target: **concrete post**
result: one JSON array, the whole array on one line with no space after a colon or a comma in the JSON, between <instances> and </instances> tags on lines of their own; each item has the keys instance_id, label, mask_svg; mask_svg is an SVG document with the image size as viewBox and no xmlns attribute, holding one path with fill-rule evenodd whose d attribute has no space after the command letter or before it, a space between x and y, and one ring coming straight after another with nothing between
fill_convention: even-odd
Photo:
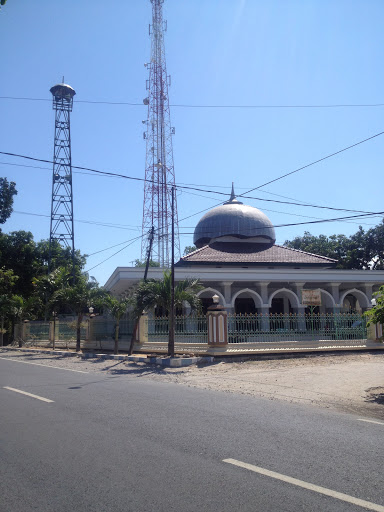
<instances>
[{"instance_id":1,"label":"concrete post","mask_svg":"<svg viewBox=\"0 0 384 512\"><path fill-rule=\"evenodd\" d=\"M57 321L56 319L56 322L52 321L49 321L49 341L50 343L53 342L54 338L54 330L55 324Z\"/></svg>"},{"instance_id":2,"label":"concrete post","mask_svg":"<svg viewBox=\"0 0 384 512\"><path fill-rule=\"evenodd\" d=\"M86 341L90 342L91 341L93 340L96 342L96 340L94 340L94 327L93 319L90 317L88 319L86 333Z\"/></svg>"}]
</instances>

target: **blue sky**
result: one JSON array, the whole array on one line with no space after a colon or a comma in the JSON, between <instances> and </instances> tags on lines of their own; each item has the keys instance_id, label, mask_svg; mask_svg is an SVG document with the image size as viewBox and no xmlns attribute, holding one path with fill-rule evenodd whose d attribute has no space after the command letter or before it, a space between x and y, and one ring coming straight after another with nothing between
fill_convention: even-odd
<instances>
[{"instance_id":1,"label":"blue sky","mask_svg":"<svg viewBox=\"0 0 384 512\"><path fill-rule=\"evenodd\" d=\"M167 69L171 75L170 102L176 105L307 105L383 104L384 1L380 0L164 0L164 17L169 21L166 36ZM80 103L80 100L143 103L147 75L144 66L150 55L148 24L152 21L150 0L91 0L43 1L9 0L0 12L0 96L39 98L47 101L0 99L0 150L46 159L52 159L54 122L49 88L64 79L77 91L71 122L73 164L144 178L145 142L142 136L146 107L138 106ZM174 106L171 110L172 123L177 130L173 139L176 183L193 184L221 191L229 190L233 180L238 194L384 130L382 107L300 108L190 108ZM249 194L259 198L288 200L273 194L319 205L375 212L384 210L381 199L384 140L382 136ZM81 222L75 222L75 246L88 255L141 235L143 184L135 181L73 173L75 220L115 224L108 227ZM32 231L36 240L49 237L51 173L49 166L0 155L0 175L18 183L13 215L1 228L6 232L22 229ZM349 214L247 199L246 203L263 210L275 225L348 215ZM341 222L277 228L278 244L308 230L314 234L354 233L360 223L365 229L380 222L380 217L351 222ZM183 191L177 198L180 220L221 201L218 195ZM128 266L140 255L141 245L139 240L90 272L103 284L117 266ZM192 231L202 213L180 222L181 248L192 243ZM87 268L93 267L117 251L118 247L89 257ZM49 169L16 166L10 164L35 165ZM15 212L44 215L34 216Z\"/></svg>"}]
</instances>

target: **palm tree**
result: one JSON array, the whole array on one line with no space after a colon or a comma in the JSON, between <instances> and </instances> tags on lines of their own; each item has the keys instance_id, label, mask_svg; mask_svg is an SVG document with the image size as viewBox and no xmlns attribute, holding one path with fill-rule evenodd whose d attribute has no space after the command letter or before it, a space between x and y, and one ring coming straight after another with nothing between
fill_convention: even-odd
<instances>
[{"instance_id":1,"label":"palm tree","mask_svg":"<svg viewBox=\"0 0 384 512\"><path fill-rule=\"evenodd\" d=\"M149 279L140 283L135 293L135 314L136 318L140 317L143 311L156 308L160 308L168 315L171 309L171 271L164 271L163 280ZM176 283L174 296L175 298L175 308L182 308L184 303L188 303L192 311L201 309L201 302L197 294L203 287L197 278L187 278ZM174 357L174 348L171 344L171 340L169 336L168 349L168 355Z\"/></svg>"},{"instance_id":2,"label":"palm tree","mask_svg":"<svg viewBox=\"0 0 384 512\"><path fill-rule=\"evenodd\" d=\"M107 295L104 300L104 304L105 306L113 317L115 321L115 335L114 350L114 354L118 355L119 322L121 318L127 311L132 302L132 298L125 296L119 298L109 295Z\"/></svg>"}]
</instances>

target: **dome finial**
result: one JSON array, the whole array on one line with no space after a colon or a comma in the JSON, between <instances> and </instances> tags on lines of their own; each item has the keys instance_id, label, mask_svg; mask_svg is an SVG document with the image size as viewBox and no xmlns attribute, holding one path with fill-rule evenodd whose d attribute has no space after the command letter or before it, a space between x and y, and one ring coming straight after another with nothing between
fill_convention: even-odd
<instances>
[{"instance_id":1,"label":"dome finial","mask_svg":"<svg viewBox=\"0 0 384 512\"><path fill-rule=\"evenodd\" d=\"M234 190L234 182L232 182L232 188L230 197L229 201L233 201L236 198Z\"/></svg>"},{"instance_id":2,"label":"dome finial","mask_svg":"<svg viewBox=\"0 0 384 512\"><path fill-rule=\"evenodd\" d=\"M234 182L232 182L232 187L230 197L227 201L222 204L228 205L226 204L244 204L242 203L236 199L236 196L234 190Z\"/></svg>"}]
</instances>

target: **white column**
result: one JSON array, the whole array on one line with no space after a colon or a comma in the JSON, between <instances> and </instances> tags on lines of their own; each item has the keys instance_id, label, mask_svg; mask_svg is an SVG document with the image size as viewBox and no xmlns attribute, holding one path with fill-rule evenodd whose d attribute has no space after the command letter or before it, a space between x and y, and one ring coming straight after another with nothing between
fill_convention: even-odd
<instances>
[{"instance_id":1,"label":"white column","mask_svg":"<svg viewBox=\"0 0 384 512\"><path fill-rule=\"evenodd\" d=\"M225 307L228 312L232 312L232 305L231 307L232 296L231 287L233 283L232 281L225 281L222 283L224 291Z\"/></svg>"},{"instance_id":2,"label":"white column","mask_svg":"<svg viewBox=\"0 0 384 512\"><path fill-rule=\"evenodd\" d=\"M302 290L305 284L305 282L296 282L292 284L294 284L296 289L296 294L301 304L302 298Z\"/></svg>"},{"instance_id":3,"label":"white column","mask_svg":"<svg viewBox=\"0 0 384 512\"><path fill-rule=\"evenodd\" d=\"M263 282L255 283L255 284L260 286L260 295L262 299L263 303L261 306L261 311L262 317L261 326L263 331L268 331L270 330L269 307L269 303L268 305L269 299L268 288L269 282Z\"/></svg>"},{"instance_id":4,"label":"white column","mask_svg":"<svg viewBox=\"0 0 384 512\"><path fill-rule=\"evenodd\" d=\"M263 331L268 331L270 330L269 311L269 305L268 303L266 304L262 304L261 309L262 318L261 323L261 327Z\"/></svg>"},{"instance_id":5,"label":"white column","mask_svg":"<svg viewBox=\"0 0 384 512\"><path fill-rule=\"evenodd\" d=\"M305 311L305 306L300 306L297 308L298 318L298 329L301 331L306 331Z\"/></svg>"},{"instance_id":6,"label":"white column","mask_svg":"<svg viewBox=\"0 0 384 512\"><path fill-rule=\"evenodd\" d=\"M372 294L373 284L365 284L364 287L365 290L364 290L370 304L372 298ZM369 307L371 307L370 305Z\"/></svg>"},{"instance_id":7,"label":"white column","mask_svg":"<svg viewBox=\"0 0 384 512\"><path fill-rule=\"evenodd\" d=\"M342 306L342 304L340 304L340 293L339 288L341 283L330 283L332 296L335 302L334 311L335 314L340 313Z\"/></svg>"},{"instance_id":8,"label":"white column","mask_svg":"<svg viewBox=\"0 0 384 512\"><path fill-rule=\"evenodd\" d=\"M268 288L269 282L257 282L259 283L255 283L255 284L260 286L260 295L262 299L264 306L266 303L267 305L269 301Z\"/></svg>"}]
</instances>

